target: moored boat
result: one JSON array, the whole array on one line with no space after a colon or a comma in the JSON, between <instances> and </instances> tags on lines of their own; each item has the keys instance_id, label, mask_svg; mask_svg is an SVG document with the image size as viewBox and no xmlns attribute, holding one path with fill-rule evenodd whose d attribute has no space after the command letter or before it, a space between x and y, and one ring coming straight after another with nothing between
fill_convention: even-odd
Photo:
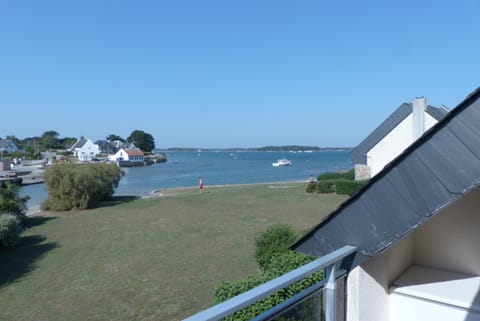
<instances>
[{"instance_id":1,"label":"moored boat","mask_svg":"<svg viewBox=\"0 0 480 321\"><path fill-rule=\"evenodd\" d=\"M278 159L277 162L273 163L272 162L272 166L277 167L284 166L288 166L292 165L292 161L287 159Z\"/></svg>"}]
</instances>

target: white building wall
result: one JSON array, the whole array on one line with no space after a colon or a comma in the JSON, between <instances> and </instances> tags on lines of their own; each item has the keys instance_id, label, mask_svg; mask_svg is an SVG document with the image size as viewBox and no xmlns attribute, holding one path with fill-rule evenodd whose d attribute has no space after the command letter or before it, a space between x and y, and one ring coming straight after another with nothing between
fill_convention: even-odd
<instances>
[{"instance_id":1,"label":"white building wall","mask_svg":"<svg viewBox=\"0 0 480 321\"><path fill-rule=\"evenodd\" d=\"M431 267L462 273L473 275L480 276L480 234L479 230L480 224L479 206L480 196L480 188L477 188L433 218L415 233L415 243L414 260L416 264Z\"/></svg>"},{"instance_id":2,"label":"white building wall","mask_svg":"<svg viewBox=\"0 0 480 321\"><path fill-rule=\"evenodd\" d=\"M395 279L412 264L413 256L413 237L410 236L405 238L391 248L385 253L377 256L357 267L349 273L347 281L347 321L388 321L389 317L389 287L391 283Z\"/></svg>"},{"instance_id":3,"label":"white building wall","mask_svg":"<svg viewBox=\"0 0 480 321\"><path fill-rule=\"evenodd\" d=\"M438 269L467 274L480 276L480 234L478 230L480 223L480 217L478 211L480 196L480 188L477 188L438 214L425 224L395 245L386 252L371 259L350 272L347 281L347 321L389 321L389 288L393 281L399 276L412 264Z\"/></svg>"},{"instance_id":4,"label":"white building wall","mask_svg":"<svg viewBox=\"0 0 480 321\"><path fill-rule=\"evenodd\" d=\"M125 150L123 148L118 151L118 152L113 155L112 155L107 158L111 161L117 161L121 160L124 161L129 161L129 157Z\"/></svg>"},{"instance_id":5,"label":"white building wall","mask_svg":"<svg viewBox=\"0 0 480 321\"><path fill-rule=\"evenodd\" d=\"M404 151L409 146L414 142L413 135L413 114L410 114L396 127L366 154L367 160L367 164L371 170L371 178L377 174L390 162ZM437 120L425 112L425 130L427 130L437 123Z\"/></svg>"},{"instance_id":6,"label":"white building wall","mask_svg":"<svg viewBox=\"0 0 480 321\"><path fill-rule=\"evenodd\" d=\"M86 161L90 160L98 155L100 152L97 145L96 145L89 139L87 139L87 140L83 146L77 150L76 151L77 158L82 161Z\"/></svg>"}]
</instances>

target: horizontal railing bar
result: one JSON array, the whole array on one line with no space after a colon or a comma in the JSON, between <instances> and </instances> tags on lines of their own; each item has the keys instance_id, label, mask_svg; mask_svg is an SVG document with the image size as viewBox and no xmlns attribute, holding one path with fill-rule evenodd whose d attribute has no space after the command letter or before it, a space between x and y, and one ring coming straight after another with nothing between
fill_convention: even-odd
<instances>
[{"instance_id":1,"label":"horizontal railing bar","mask_svg":"<svg viewBox=\"0 0 480 321\"><path fill-rule=\"evenodd\" d=\"M183 320L184 321L216 321L237 311L297 281L309 275L335 263L356 251L356 247L347 245L337 250L319 258L303 266L298 268L239 295L212 307L202 311Z\"/></svg>"}]
</instances>

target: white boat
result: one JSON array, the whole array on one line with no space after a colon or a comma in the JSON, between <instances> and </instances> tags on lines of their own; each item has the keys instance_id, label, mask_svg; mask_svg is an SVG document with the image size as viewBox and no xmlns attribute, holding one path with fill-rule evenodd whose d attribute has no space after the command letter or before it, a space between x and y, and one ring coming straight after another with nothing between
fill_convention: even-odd
<instances>
[{"instance_id":1,"label":"white boat","mask_svg":"<svg viewBox=\"0 0 480 321\"><path fill-rule=\"evenodd\" d=\"M283 166L288 166L292 165L292 161L287 159L278 159L277 162L273 163L272 162L272 166L276 167Z\"/></svg>"}]
</instances>

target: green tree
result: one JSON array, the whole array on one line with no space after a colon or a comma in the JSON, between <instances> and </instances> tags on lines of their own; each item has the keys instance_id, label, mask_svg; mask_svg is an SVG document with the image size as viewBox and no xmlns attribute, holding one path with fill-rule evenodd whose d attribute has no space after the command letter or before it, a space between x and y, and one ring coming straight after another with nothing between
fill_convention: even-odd
<instances>
[{"instance_id":1,"label":"green tree","mask_svg":"<svg viewBox=\"0 0 480 321\"><path fill-rule=\"evenodd\" d=\"M7 137L6 135L6 139L10 140L18 146L21 144L20 138L19 140L16 136L12 135L8 135Z\"/></svg>"},{"instance_id":2,"label":"green tree","mask_svg":"<svg viewBox=\"0 0 480 321\"><path fill-rule=\"evenodd\" d=\"M58 144L59 146L58 141L59 133L55 131L51 130L52 131L47 131L42 134L41 139L42 146L44 150L48 150L53 148L57 148Z\"/></svg>"},{"instance_id":3,"label":"green tree","mask_svg":"<svg viewBox=\"0 0 480 321\"><path fill-rule=\"evenodd\" d=\"M134 130L127 139L128 142L133 144L137 147L146 152L151 152L155 147L154 139L152 135L143 131L139 130Z\"/></svg>"},{"instance_id":4,"label":"green tree","mask_svg":"<svg viewBox=\"0 0 480 321\"><path fill-rule=\"evenodd\" d=\"M18 240L18 238L22 230L21 226L16 217L10 214L0 214L0 247L6 248L15 246Z\"/></svg>"},{"instance_id":5,"label":"green tree","mask_svg":"<svg viewBox=\"0 0 480 321\"><path fill-rule=\"evenodd\" d=\"M8 182L1 186L0 187L0 214L9 214L13 215L22 220L26 218L25 212L27 203L30 198L27 196L20 196L19 191L19 186Z\"/></svg>"},{"instance_id":6,"label":"green tree","mask_svg":"<svg viewBox=\"0 0 480 321\"><path fill-rule=\"evenodd\" d=\"M273 256L279 253L288 251L290 246L295 242L298 236L297 233L293 227L287 224L276 224L267 228L267 230L259 234L255 239L256 248L255 257L260 266L264 269L269 264Z\"/></svg>"},{"instance_id":7,"label":"green tree","mask_svg":"<svg viewBox=\"0 0 480 321\"><path fill-rule=\"evenodd\" d=\"M98 205L102 201L108 200L112 197L114 190L118 185L121 175L121 173L117 166L110 164L98 163L77 165L70 163L64 163L52 166L47 169L44 174L44 179L48 193L48 197L42 204L42 209L47 210L61 210L82 209L91 208Z\"/></svg>"},{"instance_id":8,"label":"green tree","mask_svg":"<svg viewBox=\"0 0 480 321\"><path fill-rule=\"evenodd\" d=\"M119 136L115 134L111 134L106 137L106 140L111 142L116 141L126 142L126 140Z\"/></svg>"}]
</instances>

